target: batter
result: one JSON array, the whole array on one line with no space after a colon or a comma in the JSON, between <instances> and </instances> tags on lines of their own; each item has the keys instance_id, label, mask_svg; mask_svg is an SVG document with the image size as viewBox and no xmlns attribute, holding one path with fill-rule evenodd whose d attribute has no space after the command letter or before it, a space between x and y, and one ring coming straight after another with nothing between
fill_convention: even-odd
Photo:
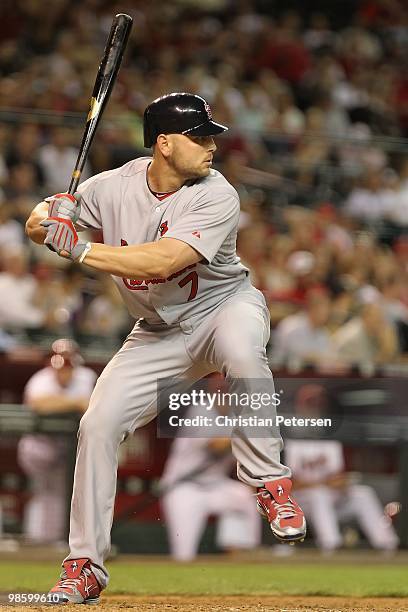
<instances>
[{"instance_id":1,"label":"batter","mask_svg":"<svg viewBox=\"0 0 408 612\"><path fill-rule=\"evenodd\" d=\"M98 380L87 411L80 424L71 513L69 552L60 579L52 590L64 602L79 603L96 601L109 580L104 561L109 551L116 483L118 447L125 437L152 420L157 414L157 385L159 379L178 378L191 383L214 371L222 372L231 382L246 378L246 392L275 391L265 349L269 336L269 314L263 295L251 285L247 270L236 255L236 240L240 206L237 193L221 174L211 168L216 146L213 137L228 129L213 121L210 107L200 96L184 93L175 93L158 98L147 107L144 116L145 147L153 147L153 156L133 160L120 168L102 173L83 182L76 197L59 194L36 206L27 223L27 232L34 241L44 243L58 254L112 275L130 312L138 320L123 346L107 366ZM280 462L281 438L273 429L254 438L244 428L233 432L232 449L238 464L238 476L241 481L256 488L258 508L268 519L274 535L284 542L304 539L306 528L303 512L290 497L290 470ZM95 228L103 231L104 245L81 241L76 228ZM275 409L271 404L268 415L274 417Z\"/></svg>"}]
</instances>

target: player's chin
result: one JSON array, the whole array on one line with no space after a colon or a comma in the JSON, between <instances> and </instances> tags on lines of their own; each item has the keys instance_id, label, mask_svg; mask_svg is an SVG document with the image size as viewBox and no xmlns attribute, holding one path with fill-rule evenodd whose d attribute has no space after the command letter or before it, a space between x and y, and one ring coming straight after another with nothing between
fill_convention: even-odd
<instances>
[{"instance_id":1,"label":"player's chin","mask_svg":"<svg viewBox=\"0 0 408 612\"><path fill-rule=\"evenodd\" d=\"M198 170L199 174L197 173L199 177L203 178L209 175L210 174L211 166L206 163L205 164L205 165L200 166L200 168Z\"/></svg>"},{"instance_id":2,"label":"player's chin","mask_svg":"<svg viewBox=\"0 0 408 612\"><path fill-rule=\"evenodd\" d=\"M193 169L186 173L189 179L197 179L204 178L208 176L211 168L210 168L207 163L206 165L201 165Z\"/></svg>"}]
</instances>

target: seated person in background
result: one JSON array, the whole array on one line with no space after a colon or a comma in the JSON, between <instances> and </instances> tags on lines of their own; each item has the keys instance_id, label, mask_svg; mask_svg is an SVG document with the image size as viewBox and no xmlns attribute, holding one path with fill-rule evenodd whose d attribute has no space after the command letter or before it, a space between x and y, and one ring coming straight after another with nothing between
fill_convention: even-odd
<instances>
[{"instance_id":1,"label":"seated person in background","mask_svg":"<svg viewBox=\"0 0 408 612\"><path fill-rule=\"evenodd\" d=\"M63 539L64 535L67 500L66 495L66 461L67 441L66 437L37 434L30 434L22 437L18 446L18 458L20 465L32 482L32 495L25 508L24 533L32 542L54 542ZM55 415L77 412L81 415L87 408L89 399L96 381L96 374L91 368L81 366L82 359L75 342L65 339L59 339L52 344L52 355L48 366L35 373L27 382L24 393L24 402L34 411L42 415L50 414Z\"/></svg>"},{"instance_id":2,"label":"seated person in background","mask_svg":"<svg viewBox=\"0 0 408 612\"><path fill-rule=\"evenodd\" d=\"M388 322L380 302L375 302L362 303L359 315L342 325L332 336L333 350L340 361L349 365L355 365L363 368L386 364L393 361L398 356L398 338L392 323Z\"/></svg>"},{"instance_id":3,"label":"seated person in background","mask_svg":"<svg viewBox=\"0 0 408 612\"><path fill-rule=\"evenodd\" d=\"M42 327L44 320L44 314L37 305L36 301L38 294L38 284L34 276L30 273L29 268L28 253L23 247L15 246L2 254L2 270L0 273L0 325L5 329L38 328Z\"/></svg>"},{"instance_id":4,"label":"seated person in background","mask_svg":"<svg viewBox=\"0 0 408 612\"><path fill-rule=\"evenodd\" d=\"M107 338L114 340L126 335L126 331L129 326L129 316L125 308L121 299L120 294L111 278L101 275L98 279L100 283L99 290L96 296L92 299L87 308L82 321L81 332L88 335Z\"/></svg>"},{"instance_id":5,"label":"seated person in background","mask_svg":"<svg viewBox=\"0 0 408 612\"><path fill-rule=\"evenodd\" d=\"M287 439L285 443L285 458L292 471L297 496L312 527L319 548L329 553L342 546L342 537L339 526L341 520L356 520L370 544L378 550L393 551L398 547L399 541L389 518L385 516L379 500L373 488L369 486L353 483L350 474L346 474L342 445L339 441L323 439ZM309 384L298 390L295 409L298 417L325 417L324 410L327 399L326 391L321 385Z\"/></svg>"},{"instance_id":6,"label":"seated person in background","mask_svg":"<svg viewBox=\"0 0 408 612\"><path fill-rule=\"evenodd\" d=\"M331 344L327 324L330 312L330 298L325 291L316 289L309 292L306 299L306 308L295 314L287 316L278 325L273 335L271 358L272 364L277 367L289 367L289 369L298 369L306 365L313 365L317 366L322 363L327 363L331 353Z\"/></svg>"},{"instance_id":7,"label":"seated person in background","mask_svg":"<svg viewBox=\"0 0 408 612\"><path fill-rule=\"evenodd\" d=\"M244 484L230 477L234 462L229 438L210 438L208 427L194 427L194 435L203 437L182 437L192 435L182 430L173 442L160 484L165 492L162 498L162 505L165 517L171 553L177 561L190 561L196 556L201 538L208 519L212 515L217 515L217 543L220 548L228 551L254 548L260 544L261 532L261 519L253 502L254 491ZM196 407L192 406L185 417L192 418L196 415L205 413L205 406Z\"/></svg>"}]
</instances>

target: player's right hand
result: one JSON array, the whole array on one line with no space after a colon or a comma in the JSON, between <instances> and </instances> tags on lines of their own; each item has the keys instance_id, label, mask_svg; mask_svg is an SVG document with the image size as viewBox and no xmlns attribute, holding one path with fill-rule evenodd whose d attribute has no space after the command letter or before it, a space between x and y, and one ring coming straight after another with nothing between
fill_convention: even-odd
<instances>
[{"instance_id":1,"label":"player's right hand","mask_svg":"<svg viewBox=\"0 0 408 612\"><path fill-rule=\"evenodd\" d=\"M74 225L80 216L81 206L81 194L77 192L73 195L65 193L59 193L44 199L48 204L48 217L56 217L69 219Z\"/></svg>"},{"instance_id":2,"label":"player's right hand","mask_svg":"<svg viewBox=\"0 0 408 612\"><path fill-rule=\"evenodd\" d=\"M65 219L61 217L49 217L41 222L40 225L48 230L44 243L48 248L64 258L68 258L74 261L80 259L84 251L90 250L90 243L80 241L74 225L69 219Z\"/></svg>"}]
</instances>

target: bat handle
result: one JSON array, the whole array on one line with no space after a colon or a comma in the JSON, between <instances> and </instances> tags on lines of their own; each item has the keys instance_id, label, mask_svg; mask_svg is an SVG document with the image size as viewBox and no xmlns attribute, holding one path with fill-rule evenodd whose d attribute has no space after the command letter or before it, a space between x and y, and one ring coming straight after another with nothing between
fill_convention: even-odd
<instances>
[{"instance_id":1,"label":"bat handle","mask_svg":"<svg viewBox=\"0 0 408 612\"><path fill-rule=\"evenodd\" d=\"M67 193L71 195L75 195L74 194L77 190L79 182L81 175L81 171L77 169L75 169L72 174L71 180L69 186Z\"/></svg>"}]
</instances>

